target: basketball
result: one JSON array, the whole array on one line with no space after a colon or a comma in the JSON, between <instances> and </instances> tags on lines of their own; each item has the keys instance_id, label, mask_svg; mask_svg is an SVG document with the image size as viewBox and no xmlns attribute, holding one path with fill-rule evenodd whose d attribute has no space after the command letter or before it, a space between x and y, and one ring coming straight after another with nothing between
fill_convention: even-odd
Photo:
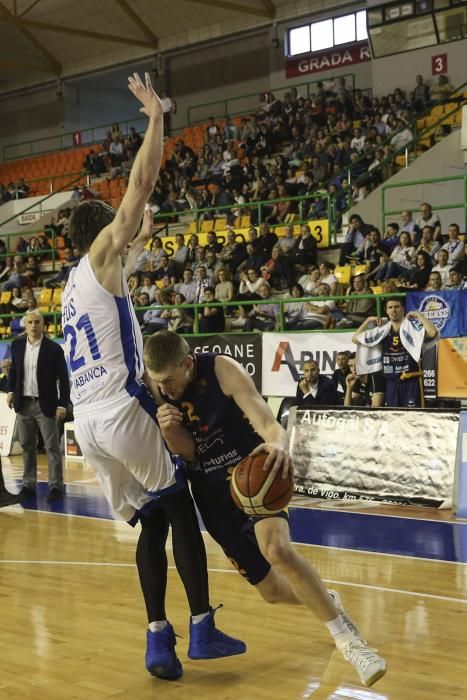
<instances>
[{"instance_id":1,"label":"basketball","mask_svg":"<svg viewBox=\"0 0 467 700\"><path fill-rule=\"evenodd\" d=\"M232 474L230 485L231 495L236 505L248 515L257 516L263 516L272 515L284 509L289 503L293 493L293 480L289 475L283 480L280 469L276 474L262 468L268 456L265 452L255 455L249 455L236 466Z\"/></svg>"}]
</instances>

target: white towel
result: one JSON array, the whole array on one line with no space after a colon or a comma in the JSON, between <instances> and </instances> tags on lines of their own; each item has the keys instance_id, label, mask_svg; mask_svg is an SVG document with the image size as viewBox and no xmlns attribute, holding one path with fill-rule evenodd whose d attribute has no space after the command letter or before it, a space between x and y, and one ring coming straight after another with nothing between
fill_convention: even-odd
<instances>
[{"instance_id":1,"label":"white towel","mask_svg":"<svg viewBox=\"0 0 467 700\"><path fill-rule=\"evenodd\" d=\"M358 343L356 354L356 368L358 374L367 374L382 370L383 366L383 350L382 341L391 332L391 322L387 321L383 326L376 326L361 333L357 337ZM416 319L412 319L404 318L399 329L399 333L402 345L417 363L420 359L425 336L425 330L422 324Z\"/></svg>"}]
</instances>

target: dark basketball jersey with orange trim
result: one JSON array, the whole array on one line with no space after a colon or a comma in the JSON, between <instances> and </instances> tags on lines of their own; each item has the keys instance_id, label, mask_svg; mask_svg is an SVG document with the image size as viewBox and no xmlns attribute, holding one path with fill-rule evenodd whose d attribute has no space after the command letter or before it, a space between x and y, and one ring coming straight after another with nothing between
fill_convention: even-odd
<instances>
[{"instance_id":1,"label":"dark basketball jersey with orange trim","mask_svg":"<svg viewBox=\"0 0 467 700\"><path fill-rule=\"evenodd\" d=\"M194 355L195 369L194 380L188 387L181 399L174 403L184 414L184 423L191 432L195 441L198 463L188 464L190 480L194 481L197 477L215 481L225 480L227 471L238 463L264 440L255 432L250 423L233 399L225 395L222 391L215 373L215 365L216 353L203 353Z\"/></svg>"}]
</instances>

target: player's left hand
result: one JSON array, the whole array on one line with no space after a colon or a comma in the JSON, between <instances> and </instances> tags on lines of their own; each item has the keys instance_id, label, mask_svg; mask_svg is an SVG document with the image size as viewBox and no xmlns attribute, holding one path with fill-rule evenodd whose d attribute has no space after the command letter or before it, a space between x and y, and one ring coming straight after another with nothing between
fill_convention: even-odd
<instances>
[{"instance_id":1,"label":"player's left hand","mask_svg":"<svg viewBox=\"0 0 467 700\"><path fill-rule=\"evenodd\" d=\"M183 415L181 411L176 407L170 404L164 404L159 406L157 410L157 419L160 427L162 431L170 429L171 427L178 426L183 422Z\"/></svg>"},{"instance_id":2,"label":"player's left hand","mask_svg":"<svg viewBox=\"0 0 467 700\"><path fill-rule=\"evenodd\" d=\"M411 319L415 319L420 320L423 318L423 314L421 312L413 310L414 311L410 311L406 314L406 318Z\"/></svg>"},{"instance_id":3,"label":"player's left hand","mask_svg":"<svg viewBox=\"0 0 467 700\"><path fill-rule=\"evenodd\" d=\"M284 480L289 473L292 479L293 477L293 466L291 457L287 447L280 443L262 443L253 450L251 454L254 455L261 453L268 453L268 457L265 462L263 468L266 471L270 471L274 474L281 470L281 476Z\"/></svg>"}]
</instances>

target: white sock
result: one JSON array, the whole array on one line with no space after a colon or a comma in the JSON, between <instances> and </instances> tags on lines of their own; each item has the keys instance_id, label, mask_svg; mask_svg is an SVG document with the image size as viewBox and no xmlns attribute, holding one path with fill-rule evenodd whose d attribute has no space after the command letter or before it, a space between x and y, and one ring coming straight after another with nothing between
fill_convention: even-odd
<instances>
[{"instance_id":1,"label":"white sock","mask_svg":"<svg viewBox=\"0 0 467 700\"><path fill-rule=\"evenodd\" d=\"M335 619L324 623L328 629L330 633L334 638L340 634L346 633L350 635L350 631L342 617L340 613Z\"/></svg>"},{"instance_id":2,"label":"white sock","mask_svg":"<svg viewBox=\"0 0 467 700\"><path fill-rule=\"evenodd\" d=\"M191 617L193 624L197 624L199 623L207 617L208 617L210 613L208 612L197 615L195 615Z\"/></svg>"},{"instance_id":3,"label":"white sock","mask_svg":"<svg viewBox=\"0 0 467 700\"><path fill-rule=\"evenodd\" d=\"M161 621L154 621L149 623L149 630L152 632L158 632L163 630L168 624L167 620L163 620Z\"/></svg>"}]
</instances>

